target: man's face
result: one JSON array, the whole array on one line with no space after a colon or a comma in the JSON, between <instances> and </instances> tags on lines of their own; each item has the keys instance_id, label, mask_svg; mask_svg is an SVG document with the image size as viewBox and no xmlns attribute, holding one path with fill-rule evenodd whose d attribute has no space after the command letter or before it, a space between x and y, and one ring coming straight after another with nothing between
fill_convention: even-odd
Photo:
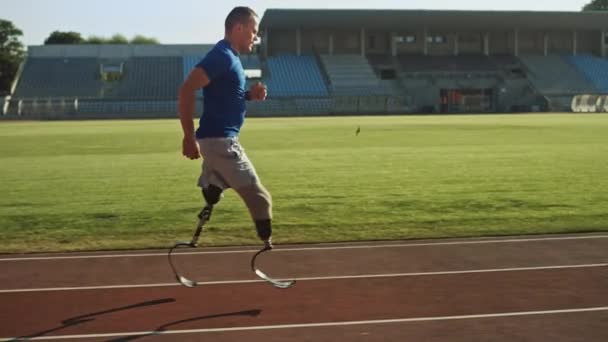
<instances>
[{"instance_id":1,"label":"man's face","mask_svg":"<svg viewBox=\"0 0 608 342\"><path fill-rule=\"evenodd\" d=\"M240 53L251 53L253 49L254 44L258 38L258 27L259 25L257 17L251 17L249 21L245 24L239 24L239 40L238 47Z\"/></svg>"}]
</instances>

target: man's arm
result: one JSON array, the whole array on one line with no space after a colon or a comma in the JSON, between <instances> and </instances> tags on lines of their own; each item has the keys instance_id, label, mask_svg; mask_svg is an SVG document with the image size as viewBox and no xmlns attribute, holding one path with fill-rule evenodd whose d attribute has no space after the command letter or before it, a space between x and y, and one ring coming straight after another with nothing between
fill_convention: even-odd
<instances>
[{"instance_id":1,"label":"man's arm","mask_svg":"<svg viewBox=\"0 0 608 342\"><path fill-rule=\"evenodd\" d=\"M184 136L182 144L182 154L191 159L198 159L200 156L195 137L193 118L195 110L196 91L207 86L210 82L208 75L203 68L197 67L192 70L187 78L179 89L178 106L180 120Z\"/></svg>"}]
</instances>

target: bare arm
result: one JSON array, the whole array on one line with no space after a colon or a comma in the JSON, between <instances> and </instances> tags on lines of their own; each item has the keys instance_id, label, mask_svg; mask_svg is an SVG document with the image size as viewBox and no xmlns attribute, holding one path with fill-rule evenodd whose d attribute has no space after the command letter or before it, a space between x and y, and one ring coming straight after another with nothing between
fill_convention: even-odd
<instances>
[{"instance_id":1,"label":"bare arm","mask_svg":"<svg viewBox=\"0 0 608 342\"><path fill-rule=\"evenodd\" d=\"M194 126L193 119L195 108L196 91L208 85L210 81L205 70L199 67L197 67L192 70L187 78L179 89L178 106L180 120L184 136L182 144L182 154L191 159L196 159L200 156L196 142L194 131Z\"/></svg>"}]
</instances>

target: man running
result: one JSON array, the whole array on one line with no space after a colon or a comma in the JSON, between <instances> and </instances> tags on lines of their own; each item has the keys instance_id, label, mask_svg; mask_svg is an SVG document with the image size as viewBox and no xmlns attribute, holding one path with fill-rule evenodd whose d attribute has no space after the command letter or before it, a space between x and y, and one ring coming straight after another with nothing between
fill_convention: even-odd
<instances>
[{"instance_id":1,"label":"man running","mask_svg":"<svg viewBox=\"0 0 608 342\"><path fill-rule=\"evenodd\" d=\"M248 208L255 225L259 237L264 243L266 249L272 249L271 238L272 202L270 194L261 183L253 165L238 141L238 135L244 121L246 112L245 100L265 100L267 94L266 87L259 82L246 91L245 74L238 54L252 52L254 43L257 39L259 20L257 14L249 7L236 7L228 15L225 21L225 37L196 65L180 88L178 101L179 113L183 133L182 154L192 160L203 157L202 172L197 183L201 188L206 205L199 215L202 224L209 219L214 205L218 203L224 190L231 188L237 192ZM200 120L198 130L194 130L193 117L195 106L196 91L202 88L204 93L204 110Z\"/></svg>"}]
</instances>

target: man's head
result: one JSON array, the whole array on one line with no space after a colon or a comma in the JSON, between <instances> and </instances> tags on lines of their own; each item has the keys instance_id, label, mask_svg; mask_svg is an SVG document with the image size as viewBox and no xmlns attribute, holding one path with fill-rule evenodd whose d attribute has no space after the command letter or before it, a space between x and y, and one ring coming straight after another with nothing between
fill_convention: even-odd
<instances>
[{"instance_id":1,"label":"man's head","mask_svg":"<svg viewBox=\"0 0 608 342\"><path fill-rule=\"evenodd\" d=\"M257 14L250 8L246 7L235 7L228 15L225 22L225 35L227 40L231 43L232 47L240 53L248 53L252 51L254 43L257 40L258 28L259 23Z\"/></svg>"}]
</instances>

